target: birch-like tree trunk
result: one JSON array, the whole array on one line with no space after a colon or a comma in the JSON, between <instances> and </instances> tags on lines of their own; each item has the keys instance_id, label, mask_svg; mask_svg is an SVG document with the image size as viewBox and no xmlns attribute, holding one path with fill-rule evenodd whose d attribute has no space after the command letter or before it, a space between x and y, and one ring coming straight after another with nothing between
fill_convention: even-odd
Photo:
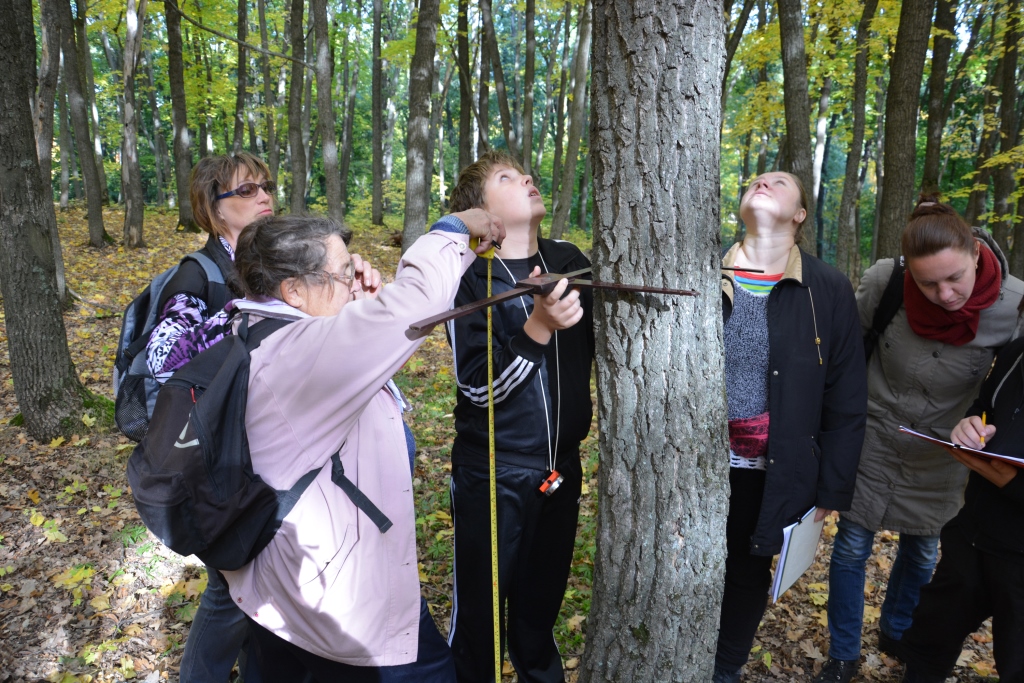
<instances>
[{"instance_id":1,"label":"birch-like tree trunk","mask_svg":"<svg viewBox=\"0 0 1024 683\"><path fill-rule=\"evenodd\" d=\"M719 214L720 94L725 51L723 3L713 0L657 0L642 4L627 0L595 0L591 137L594 179L594 279L698 290L699 297L596 295L595 316L600 459L598 525L592 599L579 683L710 681L723 591L728 473L719 262Z\"/></svg>"},{"instance_id":2,"label":"birch-like tree trunk","mask_svg":"<svg viewBox=\"0 0 1024 683\"><path fill-rule=\"evenodd\" d=\"M126 15L126 39L123 52L124 113L121 163L122 191L125 207L123 229L123 243L128 248L146 247L143 236L144 200L138 154L138 112L135 93L135 76L140 54L147 0L127 0Z\"/></svg>"},{"instance_id":3,"label":"birch-like tree trunk","mask_svg":"<svg viewBox=\"0 0 1024 683\"><path fill-rule=\"evenodd\" d=\"M578 42L573 68L573 87L567 147L558 202L555 207L550 234L551 239L559 239L568 224L572 202L572 195L575 183L576 169L584 121L587 117L585 106L589 65L592 20L590 0L586 0L582 13L578 33Z\"/></svg>"},{"instance_id":4,"label":"birch-like tree trunk","mask_svg":"<svg viewBox=\"0 0 1024 683\"><path fill-rule=\"evenodd\" d=\"M0 185L0 285L14 391L27 433L43 442L69 432L81 418L86 391L79 380L69 352L60 301L55 286L53 243L57 228L50 188L43 182L37 158L32 111L28 96L35 86L35 39L28 44L24 38L33 33L31 0L14 0L0 3L0 53L6 56L4 77L0 79Z\"/></svg>"},{"instance_id":5,"label":"birch-like tree trunk","mask_svg":"<svg viewBox=\"0 0 1024 683\"><path fill-rule=\"evenodd\" d=\"M885 132L886 144L884 162L885 184L880 208L877 253L878 258L893 257L899 254L901 235L912 209L917 186L915 181L916 161L916 132L922 75L929 39L935 0L904 0L901 6L899 26L891 66L885 114Z\"/></svg>"}]
</instances>

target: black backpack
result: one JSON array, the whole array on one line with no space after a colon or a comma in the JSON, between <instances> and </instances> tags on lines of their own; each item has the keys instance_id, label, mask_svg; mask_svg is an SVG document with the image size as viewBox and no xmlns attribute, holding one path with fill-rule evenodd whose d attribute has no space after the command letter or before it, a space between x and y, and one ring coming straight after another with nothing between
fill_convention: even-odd
<instances>
[{"instance_id":1,"label":"black backpack","mask_svg":"<svg viewBox=\"0 0 1024 683\"><path fill-rule=\"evenodd\" d=\"M171 279L186 260L196 261L203 269L209 283L225 284L225 280L220 268L212 259L199 250L187 256L177 265L156 276L152 281L129 305L125 310L115 358L113 381L115 400L115 421L121 432L137 443L145 436L154 408L160 385L148 368L145 350L151 334L160 316L159 304L164 287Z\"/></svg>"},{"instance_id":2,"label":"black backpack","mask_svg":"<svg viewBox=\"0 0 1024 683\"><path fill-rule=\"evenodd\" d=\"M287 491L273 489L253 472L245 426L250 353L269 335L285 326L289 321L265 319L248 328L248 314L244 314L236 334L228 336L196 356L169 379L159 393L148 432L129 458L127 472L137 510L145 525L168 547L180 555L197 555L207 566L222 570L236 570L252 560L271 540L287 514L322 468L309 471ZM345 475L338 450L331 458L332 479L383 533L393 524Z\"/></svg>"},{"instance_id":3,"label":"black backpack","mask_svg":"<svg viewBox=\"0 0 1024 683\"><path fill-rule=\"evenodd\" d=\"M905 258L901 255L895 261L893 270L874 313L871 329L864 335L865 360L869 360L875 348L881 335L895 316L903 304L905 263Z\"/></svg>"}]
</instances>

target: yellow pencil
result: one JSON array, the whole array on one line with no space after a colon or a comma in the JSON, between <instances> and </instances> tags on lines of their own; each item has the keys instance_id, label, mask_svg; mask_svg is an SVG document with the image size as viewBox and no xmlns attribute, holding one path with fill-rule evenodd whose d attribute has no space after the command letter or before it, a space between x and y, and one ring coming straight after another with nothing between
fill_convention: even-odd
<instances>
[{"instance_id":1,"label":"yellow pencil","mask_svg":"<svg viewBox=\"0 0 1024 683\"><path fill-rule=\"evenodd\" d=\"M987 415L984 410L981 417L982 421L983 431L987 424ZM985 437L983 432L980 439L981 446L985 446Z\"/></svg>"}]
</instances>

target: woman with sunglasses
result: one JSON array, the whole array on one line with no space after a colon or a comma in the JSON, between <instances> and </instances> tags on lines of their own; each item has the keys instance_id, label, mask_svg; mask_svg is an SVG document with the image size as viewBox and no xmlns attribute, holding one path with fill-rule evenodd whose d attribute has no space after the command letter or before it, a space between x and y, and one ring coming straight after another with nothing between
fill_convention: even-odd
<instances>
[{"instance_id":1,"label":"woman with sunglasses","mask_svg":"<svg viewBox=\"0 0 1024 683\"><path fill-rule=\"evenodd\" d=\"M225 282L232 283L234 251L239 234L248 225L259 218L274 214L273 194L276 186L265 163L253 155L242 152L232 155L222 155L203 158L192 171L190 197L196 222L210 237L201 251L218 266ZM206 324L218 321L210 319L230 300L242 294L230 285L209 281L205 269L196 261L186 258L163 290L159 308L161 315L147 346L147 360L150 371L161 383L192 357L220 340L227 330L225 326ZM192 623L180 667L181 683L226 683L237 658L246 683L259 683L262 679L253 661L245 656L249 629L243 612L233 604L224 579L216 570L207 568L208 583Z\"/></svg>"}]
</instances>

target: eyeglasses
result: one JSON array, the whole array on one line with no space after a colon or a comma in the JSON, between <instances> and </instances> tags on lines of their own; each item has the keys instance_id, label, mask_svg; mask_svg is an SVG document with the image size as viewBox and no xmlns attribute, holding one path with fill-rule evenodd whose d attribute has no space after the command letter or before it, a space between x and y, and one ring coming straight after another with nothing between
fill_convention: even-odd
<instances>
[{"instance_id":1,"label":"eyeglasses","mask_svg":"<svg viewBox=\"0 0 1024 683\"><path fill-rule=\"evenodd\" d=\"M262 188L270 196L276 189L276 183L271 180L267 180L262 183L254 183L250 182L241 184L238 188L216 196L214 200L220 200L232 196L237 196L243 198L250 198L254 197L258 194L258 190Z\"/></svg>"},{"instance_id":2,"label":"eyeglasses","mask_svg":"<svg viewBox=\"0 0 1024 683\"><path fill-rule=\"evenodd\" d=\"M327 271L321 271L321 273L336 282L349 286L351 285L355 278L355 273L354 266L350 261L345 268L345 274L341 275Z\"/></svg>"}]
</instances>

